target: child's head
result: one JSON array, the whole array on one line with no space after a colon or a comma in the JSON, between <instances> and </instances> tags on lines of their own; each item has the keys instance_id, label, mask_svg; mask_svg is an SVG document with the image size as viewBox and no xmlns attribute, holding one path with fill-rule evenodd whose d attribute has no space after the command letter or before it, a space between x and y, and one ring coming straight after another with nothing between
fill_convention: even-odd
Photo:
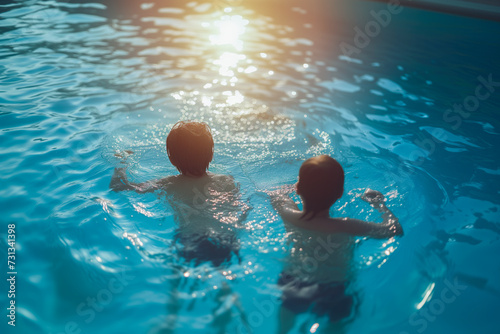
<instances>
[{"instance_id":1,"label":"child's head","mask_svg":"<svg viewBox=\"0 0 500 334\"><path fill-rule=\"evenodd\" d=\"M167 137L166 146L168 156L171 162L182 174L196 176L201 176L205 174L213 157L214 144L210 128L206 123L191 121L179 121L173 127Z\"/></svg>"},{"instance_id":2,"label":"child's head","mask_svg":"<svg viewBox=\"0 0 500 334\"><path fill-rule=\"evenodd\" d=\"M319 212L329 208L342 196L344 188L344 171L340 164L334 159L326 155L321 155L307 160L303 163L299 171L299 179L297 185L297 192L301 197L304 203L304 214L312 213L312 217Z\"/></svg>"}]
</instances>

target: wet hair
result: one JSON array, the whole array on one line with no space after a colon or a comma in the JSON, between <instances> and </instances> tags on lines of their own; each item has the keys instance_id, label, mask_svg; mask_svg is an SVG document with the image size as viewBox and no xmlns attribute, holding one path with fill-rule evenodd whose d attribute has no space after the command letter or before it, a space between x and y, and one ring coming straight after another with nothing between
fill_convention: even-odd
<instances>
[{"instance_id":1,"label":"wet hair","mask_svg":"<svg viewBox=\"0 0 500 334\"><path fill-rule=\"evenodd\" d=\"M166 146L168 156L172 164L177 168L180 173L184 174L188 173L195 176L200 176L204 175L208 168L210 162L212 161L214 149L214 143L210 128L206 123L193 121L178 121L172 128L167 137Z\"/></svg>"},{"instance_id":2,"label":"wet hair","mask_svg":"<svg viewBox=\"0 0 500 334\"><path fill-rule=\"evenodd\" d=\"M301 197L304 203L304 213L302 217L312 214L308 219L312 219L318 212L329 208L342 196L344 188L344 171L341 165L334 159L327 155L321 155L307 160L303 163L299 171L299 180L297 184L297 191Z\"/></svg>"}]
</instances>

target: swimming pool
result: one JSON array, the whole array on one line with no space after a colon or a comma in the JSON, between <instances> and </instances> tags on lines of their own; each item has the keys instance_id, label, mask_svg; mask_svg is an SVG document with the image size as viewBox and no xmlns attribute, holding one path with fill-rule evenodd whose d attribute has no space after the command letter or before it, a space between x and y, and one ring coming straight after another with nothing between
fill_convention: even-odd
<instances>
[{"instance_id":1,"label":"swimming pool","mask_svg":"<svg viewBox=\"0 0 500 334\"><path fill-rule=\"evenodd\" d=\"M21 1L1 6L0 81L2 252L6 261L8 224L16 224L16 327L8 326L9 283L2 279L2 332L15 333L276 333L280 292L276 283L290 248L283 225L261 190L295 182L300 164L308 157L328 153L340 161L346 172L346 192L335 208L337 214L362 219L379 219L358 197L366 187L381 190L406 231L403 238L387 240L358 240L353 266L356 276L352 287L358 298L357 313L342 326L345 333L497 333L497 311L500 304L500 263L494 256L500 252L499 195L499 123L497 114L500 104L499 23L403 8L384 26L372 15L388 8L385 4L357 2L272 2L215 1L211 3L174 1L167 2L103 1L90 3ZM112 193L108 187L114 166L123 166L116 152L135 151L126 161L130 179L141 181L176 173L165 153L165 136L177 119L195 119L207 121L214 131L215 154L211 172L231 174L240 185L242 211L238 213L241 262L235 260L219 271L207 264L198 266L182 264L172 244L177 224L168 200L158 194ZM325 320L310 313L300 315L294 333L323 332Z\"/></svg>"}]
</instances>

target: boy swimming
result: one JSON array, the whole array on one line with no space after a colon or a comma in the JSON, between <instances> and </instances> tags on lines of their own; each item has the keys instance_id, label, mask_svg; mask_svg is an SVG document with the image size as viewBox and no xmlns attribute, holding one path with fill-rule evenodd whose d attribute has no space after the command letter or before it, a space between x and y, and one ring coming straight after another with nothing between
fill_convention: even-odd
<instances>
[{"instance_id":1,"label":"boy swimming","mask_svg":"<svg viewBox=\"0 0 500 334\"><path fill-rule=\"evenodd\" d=\"M173 126L167 137L166 150L170 161L181 174L166 177L158 180L136 183L129 181L124 168L116 168L109 187L115 191L132 190L140 194L158 191L164 192L172 207L177 224L172 244L181 261L188 263L186 265L178 263L176 257L169 257L170 264L166 267L172 271L169 290L168 313L158 332L167 333L174 332L177 327L178 316L184 299L178 291L180 285L191 284L190 290L197 288L199 283L209 279L216 271L226 277L227 268L234 257L240 262L239 250L240 246L237 231L245 217L249 207L240 201L239 188L231 176L211 173L208 169L214 155L214 143L210 128L206 123L191 121L180 121ZM238 295L234 293L224 277L214 296L215 307L210 309L213 324L218 324L222 329L224 323L220 319L226 317L233 307L240 308ZM190 271L196 271L199 275L190 275ZM130 150L125 154L133 154Z\"/></svg>"},{"instance_id":2,"label":"boy swimming","mask_svg":"<svg viewBox=\"0 0 500 334\"><path fill-rule=\"evenodd\" d=\"M269 192L272 204L284 221L289 239L293 241L293 247L278 281L282 291L282 306L280 312L280 332L286 333L293 327L296 314L310 309L318 315L327 315L331 325L349 316L354 302L353 297L346 294L347 285L351 275L350 271L354 248L354 236L366 236L374 238L388 238L404 234L396 216L384 205L384 196L378 191L367 189L361 198L382 213L383 223L368 222L351 218L332 218L329 213L330 207L342 196L344 189L344 172L340 164L328 155L322 155L305 160L299 171L299 179L296 185L296 192L303 202L303 211L299 210L295 202L284 191L275 191Z\"/></svg>"},{"instance_id":3,"label":"boy swimming","mask_svg":"<svg viewBox=\"0 0 500 334\"><path fill-rule=\"evenodd\" d=\"M197 264L204 262L211 262L215 268L230 260L233 254L239 256L239 242L235 234L234 228L239 223L242 209L241 202L237 199L239 190L231 176L216 174L208 172L209 165L212 160L214 151L214 143L210 128L206 123L191 121L180 121L173 126L167 137L166 144L167 153L170 161L181 174L166 177L161 179L139 183L130 182L127 177L125 168L116 168L110 183L110 188L116 192L130 190L140 193L153 192L159 190L165 191L170 199L178 221L178 228L175 238L176 244L180 246L179 252L186 261L193 261Z\"/></svg>"}]
</instances>

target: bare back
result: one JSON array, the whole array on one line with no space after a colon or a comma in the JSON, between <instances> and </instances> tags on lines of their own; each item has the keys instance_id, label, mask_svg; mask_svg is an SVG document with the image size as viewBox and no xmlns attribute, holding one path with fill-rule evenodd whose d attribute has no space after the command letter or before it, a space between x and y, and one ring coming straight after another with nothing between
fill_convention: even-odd
<instances>
[{"instance_id":1,"label":"bare back","mask_svg":"<svg viewBox=\"0 0 500 334\"><path fill-rule=\"evenodd\" d=\"M157 181L157 186L160 190L164 190L175 212L179 227L185 232L193 231L191 232L203 233L207 231L212 230L219 232L226 232L234 229L241 221L241 216L245 211L245 205L240 200L239 189L231 176L209 173L206 175L194 178L181 175L170 176Z\"/></svg>"},{"instance_id":2,"label":"bare back","mask_svg":"<svg viewBox=\"0 0 500 334\"><path fill-rule=\"evenodd\" d=\"M321 283L342 282L349 280L350 275L351 263L354 251L354 238L348 234L342 233L331 233L327 234L299 227L285 220L285 227L287 231L288 239L292 246L290 254L286 260L284 270L294 276L299 278L304 281Z\"/></svg>"}]
</instances>

